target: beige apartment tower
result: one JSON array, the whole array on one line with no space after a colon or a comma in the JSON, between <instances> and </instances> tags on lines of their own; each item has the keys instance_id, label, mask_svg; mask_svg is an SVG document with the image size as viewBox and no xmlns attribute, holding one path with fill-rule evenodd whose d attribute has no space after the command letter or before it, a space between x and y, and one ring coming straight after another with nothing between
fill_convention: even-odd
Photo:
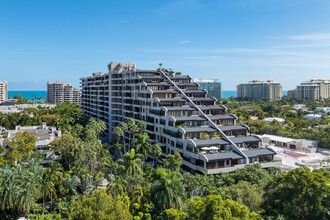
<instances>
[{"instance_id":1,"label":"beige apartment tower","mask_svg":"<svg viewBox=\"0 0 330 220\"><path fill-rule=\"evenodd\" d=\"M67 102L74 103L80 103L80 98L81 94L80 90L79 90L75 88L70 84L66 84L66 83L62 81L59 81L55 82L48 82L47 85L47 102L56 104L59 103Z\"/></svg>"},{"instance_id":2,"label":"beige apartment tower","mask_svg":"<svg viewBox=\"0 0 330 220\"><path fill-rule=\"evenodd\" d=\"M281 99L283 95L282 92L282 88L281 84L272 80L263 81L261 80L255 80L240 84L237 87L237 97L240 101L245 99L250 100L256 100L267 99L271 101L273 101Z\"/></svg>"},{"instance_id":3,"label":"beige apartment tower","mask_svg":"<svg viewBox=\"0 0 330 220\"><path fill-rule=\"evenodd\" d=\"M0 103L6 101L8 98L7 81L0 81Z\"/></svg>"},{"instance_id":4,"label":"beige apartment tower","mask_svg":"<svg viewBox=\"0 0 330 220\"><path fill-rule=\"evenodd\" d=\"M296 89L289 91L293 94L291 98L303 99L308 100L317 100L330 98L330 80L318 79L311 79L313 80L303 82L299 85L298 85Z\"/></svg>"}]
</instances>

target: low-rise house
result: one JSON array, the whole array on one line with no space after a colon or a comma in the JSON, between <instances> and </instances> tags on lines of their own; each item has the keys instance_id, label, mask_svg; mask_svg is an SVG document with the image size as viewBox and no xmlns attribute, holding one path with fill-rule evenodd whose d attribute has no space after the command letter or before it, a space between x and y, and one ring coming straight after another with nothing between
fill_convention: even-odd
<instances>
[{"instance_id":1,"label":"low-rise house","mask_svg":"<svg viewBox=\"0 0 330 220\"><path fill-rule=\"evenodd\" d=\"M306 118L310 120L318 120L316 121L321 120L322 115L318 114L308 114L304 116Z\"/></svg>"},{"instance_id":2,"label":"low-rise house","mask_svg":"<svg viewBox=\"0 0 330 220\"><path fill-rule=\"evenodd\" d=\"M0 105L0 112L1 112L5 114L14 113L18 113L22 112L27 109L31 108L36 109L42 108L43 109L50 109L56 106L57 105L51 104L40 103L36 104L18 104L12 103L14 104L6 105Z\"/></svg>"},{"instance_id":3,"label":"low-rise house","mask_svg":"<svg viewBox=\"0 0 330 220\"><path fill-rule=\"evenodd\" d=\"M292 108L296 109L294 110L305 109L306 107L306 105L302 104L296 104L295 106L294 104Z\"/></svg>"},{"instance_id":4,"label":"low-rise house","mask_svg":"<svg viewBox=\"0 0 330 220\"><path fill-rule=\"evenodd\" d=\"M317 151L318 143L317 141L305 139L296 139L285 137L273 135L264 134L259 137L262 139L262 144L265 145L271 146L272 145L276 146L289 148L292 149L299 150L311 153L315 153Z\"/></svg>"},{"instance_id":5,"label":"low-rise house","mask_svg":"<svg viewBox=\"0 0 330 220\"><path fill-rule=\"evenodd\" d=\"M327 114L330 113L330 107L316 107L315 110L316 111Z\"/></svg>"},{"instance_id":6,"label":"low-rise house","mask_svg":"<svg viewBox=\"0 0 330 220\"><path fill-rule=\"evenodd\" d=\"M325 129L329 127L330 127L330 125L315 125L317 126L313 126L313 128L318 129L318 130Z\"/></svg>"},{"instance_id":7,"label":"low-rise house","mask_svg":"<svg viewBox=\"0 0 330 220\"><path fill-rule=\"evenodd\" d=\"M37 126L26 126L22 127L20 126L16 126L15 130L6 130L5 128L1 127L0 128L0 133L3 134L0 138L0 144L5 146L5 142L6 138L12 138L19 132L28 132L29 134L37 137L37 141L35 149L35 153L36 152L42 153L45 157L45 158L42 162L42 164L46 164L53 161L61 159L60 158L60 157L54 154L54 152L50 150L50 146L49 145L56 137L60 137L61 135L61 130L58 130L54 127L46 126L46 123L41 124L43 125Z\"/></svg>"},{"instance_id":8,"label":"low-rise house","mask_svg":"<svg viewBox=\"0 0 330 220\"><path fill-rule=\"evenodd\" d=\"M275 117L267 117L269 118L265 118L262 120L270 122L277 121L281 123L283 127L285 120L286 119Z\"/></svg>"}]
</instances>

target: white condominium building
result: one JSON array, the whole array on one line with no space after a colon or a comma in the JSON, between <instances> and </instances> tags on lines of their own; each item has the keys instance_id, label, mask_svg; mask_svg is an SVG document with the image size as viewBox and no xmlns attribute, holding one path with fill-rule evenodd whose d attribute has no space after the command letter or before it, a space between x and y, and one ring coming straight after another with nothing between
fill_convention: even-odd
<instances>
[{"instance_id":1,"label":"white condominium building","mask_svg":"<svg viewBox=\"0 0 330 220\"><path fill-rule=\"evenodd\" d=\"M271 101L278 100L282 98L282 88L281 84L272 80L263 81L261 80L254 80L245 83L239 84L237 87L237 98L241 100L247 99L250 100L256 100L267 99Z\"/></svg>"},{"instance_id":2,"label":"white condominium building","mask_svg":"<svg viewBox=\"0 0 330 220\"><path fill-rule=\"evenodd\" d=\"M313 79L309 81L306 81L297 86L298 87L294 90L295 98L302 99L310 100L314 100L325 99L330 98L330 80L318 79Z\"/></svg>"},{"instance_id":3,"label":"white condominium building","mask_svg":"<svg viewBox=\"0 0 330 220\"><path fill-rule=\"evenodd\" d=\"M56 82L48 82L47 85L47 102L56 104L59 103L67 102L74 103L80 103L81 91L75 88L70 84L66 84L66 83L62 81L58 81Z\"/></svg>"},{"instance_id":4,"label":"white condominium building","mask_svg":"<svg viewBox=\"0 0 330 220\"><path fill-rule=\"evenodd\" d=\"M7 81L0 81L0 103L6 101L8 98Z\"/></svg>"},{"instance_id":5,"label":"white condominium building","mask_svg":"<svg viewBox=\"0 0 330 220\"><path fill-rule=\"evenodd\" d=\"M107 126L107 134L110 141L113 129L128 118L132 118L137 121L144 121L147 125L146 131L149 136L149 142L160 144L162 151L162 158L169 154L180 153L183 159L182 171L194 173L201 173L205 172L209 174L232 171L243 167L247 164L260 162L263 167L279 166L280 162L274 162L273 157L276 153L270 149L260 147L261 138L250 134L248 126L241 124L236 124L236 115L226 114L226 106L218 105L215 98L207 96L207 91L199 89L199 84L191 82L191 78L186 75L174 76L173 72L166 70L143 70L137 69L135 64L121 63L109 63L108 68L108 73L94 73L90 76L81 79L82 95L82 107L86 115L104 121ZM124 138L129 139L129 135Z\"/></svg>"}]
</instances>

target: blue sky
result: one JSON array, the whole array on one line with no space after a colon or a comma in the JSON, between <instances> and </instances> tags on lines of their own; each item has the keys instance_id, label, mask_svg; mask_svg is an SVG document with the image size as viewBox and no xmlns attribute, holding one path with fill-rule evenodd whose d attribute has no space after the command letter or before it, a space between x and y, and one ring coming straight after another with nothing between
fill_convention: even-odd
<instances>
[{"instance_id":1,"label":"blue sky","mask_svg":"<svg viewBox=\"0 0 330 220\"><path fill-rule=\"evenodd\" d=\"M223 82L223 90L235 90L235 86L242 82L254 79L273 79L282 83L284 90L291 89L301 82L313 78L330 78L330 1L326 0L200 0L179 0L175 1L157 0L121 1L83 0L0 0L0 80L8 80L10 90L46 90L46 81L62 80L79 87L79 78L97 71L106 72L107 63L111 61L136 63L139 69L155 69L161 61L164 66L194 77L216 78Z\"/></svg>"}]
</instances>

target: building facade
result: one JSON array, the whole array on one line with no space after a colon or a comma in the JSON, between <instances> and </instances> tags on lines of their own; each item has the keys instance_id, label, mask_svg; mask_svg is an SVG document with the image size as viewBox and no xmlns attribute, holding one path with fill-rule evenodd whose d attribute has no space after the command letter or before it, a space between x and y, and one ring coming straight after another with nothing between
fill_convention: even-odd
<instances>
[{"instance_id":1,"label":"building facade","mask_svg":"<svg viewBox=\"0 0 330 220\"><path fill-rule=\"evenodd\" d=\"M82 93L82 107L86 115L102 120L106 123L109 140L111 139L113 129L130 117L137 121L143 120L147 125L146 133L148 133L150 142L160 144L162 151L162 157L179 152L183 159L182 170L193 173L200 173L205 172L209 174L223 172L229 172L242 167L249 163L262 162L262 167L271 167L279 164L273 161L273 157L276 153L270 149L260 148L261 139L249 133L249 128L243 124L236 124L236 115L226 114L226 106L217 105L215 97L208 97L206 90L199 89L199 84L191 82L191 78L185 75L175 76L169 70L138 70L134 64L118 63L109 63L108 68L108 73L95 73L91 76L81 79Z\"/></svg>"},{"instance_id":2,"label":"building facade","mask_svg":"<svg viewBox=\"0 0 330 220\"><path fill-rule=\"evenodd\" d=\"M294 98L296 98L296 90L295 89L293 90L288 90L287 93L287 97L291 99Z\"/></svg>"},{"instance_id":3,"label":"building facade","mask_svg":"<svg viewBox=\"0 0 330 220\"><path fill-rule=\"evenodd\" d=\"M240 100L248 99L249 100L256 100L267 99L271 101L277 100L281 99L283 95L282 88L281 84L272 80L263 81L261 80L255 80L240 84L237 87L237 98Z\"/></svg>"},{"instance_id":4,"label":"building facade","mask_svg":"<svg viewBox=\"0 0 330 220\"><path fill-rule=\"evenodd\" d=\"M221 98L221 82L218 81L220 80L214 79L207 79L197 78L193 80L195 81L194 82L199 84L199 88L202 89L204 89L209 92L208 93L207 95L210 97Z\"/></svg>"},{"instance_id":5,"label":"building facade","mask_svg":"<svg viewBox=\"0 0 330 220\"><path fill-rule=\"evenodd\" d=\"M6 101L8 98L7 81L0 81L0 103Z\"/></svg>"},{"instance_id":6,"label":"building facade","mask_svg":"<svg viewBox=\"0 0 330 220\"><path fill-rule=\"evenodd\" d=\"M50 103L54 103L54 104L67 102L74 103L80 103L81 91L75 88L70 84L65 84L67 83L60 81L56 81L58 82L48 82L47 85L47 97L46 101Z\"/></svg>"},{"instance_id":7,"label":"building facade","mask_svg":"<svg viewBox=\"0 0 330 220\"><path fill-rule=\"evenodd\" d=\"M306 81L297 86L297 88L293 90L291 90L292 92L292 98L302 99L311 100L317 100L330 98L330 80L318 79L313 79L309 81Z\"/></svg>"}]
</instances>

